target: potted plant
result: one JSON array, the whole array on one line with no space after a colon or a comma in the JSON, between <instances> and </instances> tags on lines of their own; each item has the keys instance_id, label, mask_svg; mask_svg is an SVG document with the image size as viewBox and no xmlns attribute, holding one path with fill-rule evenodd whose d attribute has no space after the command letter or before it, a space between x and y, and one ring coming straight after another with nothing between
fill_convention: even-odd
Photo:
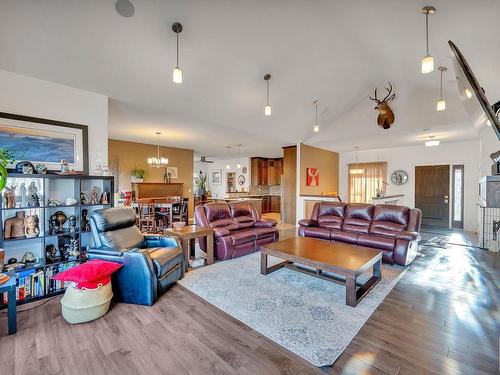
<instances>
[{"instance_id":1,"label":"potted plant","mask_svg":"<svg viewBox=\"0 0 500 375\"><path fill-rule=\"evenodd\" d=\"M4 188L7 182L7 176L8 174L7 169L7 165L13 161L14 159L14 152L12 148L4 148L0 147L0 193Z\"/></svg>"},{"instance_id":2,"label":"potted plant","mask_svg":"<svg viewBox=\"0 0 500 375\"><path fill-rule=\"evenodd\" d=\"M204 196L206 193L206 187L207 175L202 173L200 170L199 176L195 180L196 190L195 194L198 196Z\"/></svg>"},{"instance_id":3,"label":"potted plant","mask_svg":"<svg viewBox=\"0 0 500 375\"><path fill-rule=\"evenodd\" d=\"M146 171L143 169L139 167L134 167L134 168L131 172L131 182L134 183L142 183L146 174Z\"/></svg>"}]
</instances>

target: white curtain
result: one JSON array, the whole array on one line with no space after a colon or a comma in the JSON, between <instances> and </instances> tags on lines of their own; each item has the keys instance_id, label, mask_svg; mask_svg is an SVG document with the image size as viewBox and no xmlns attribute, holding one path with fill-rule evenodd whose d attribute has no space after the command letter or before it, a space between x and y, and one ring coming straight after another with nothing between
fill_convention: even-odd
<instances>
[{"instance_id":1,"label":"white curtain","mask_svg":"<svg viewBox=\"0 0 500 375\"><path fill-rule=\"evenodd\" d=\"M387 162L370 162L368 163L354 163L348 165L348 178L349 198L349 202L354 203L372 203L372 198L377 196L377 191L384 194L386 189L387 167Z\"/></svg>"}]
</instances>

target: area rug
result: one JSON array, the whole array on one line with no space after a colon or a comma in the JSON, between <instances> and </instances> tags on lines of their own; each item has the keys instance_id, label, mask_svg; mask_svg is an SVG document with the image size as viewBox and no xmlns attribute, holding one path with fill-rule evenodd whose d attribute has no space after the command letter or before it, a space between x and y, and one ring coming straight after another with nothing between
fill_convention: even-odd
<instances>
[{"instance_id":1,"label":"area rug","mask_svg":"<svg viewBox=\"0 0 500 375\"><path fill-rule=\"evenodd\" d=\"M254 253L243 257L224 261L188 273L179 283L191 291L272 340L317 366L332 365L404 273L405 269L401 267L382 265L382 279L366 297L354 308L345 305L345 287L341 285L288 269L281 269L266 276L260 275L260 253ZM269 264L280 262L275 258L270 258ZM363 277L369 278L371 274L367 272Z\"/></svg>"}]
</instances>

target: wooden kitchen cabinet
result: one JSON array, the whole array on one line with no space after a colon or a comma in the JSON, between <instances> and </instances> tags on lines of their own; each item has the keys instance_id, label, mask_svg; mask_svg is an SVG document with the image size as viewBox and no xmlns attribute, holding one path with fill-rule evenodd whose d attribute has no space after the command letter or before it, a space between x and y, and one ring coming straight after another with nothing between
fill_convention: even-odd
<instances>
[{"instance_id":1,"label":"wooden kitchen cabinet","mask_svg":"<svg viewBox=\"0 0 500 375\"><path fill-rule=\"evenodd\" d=\"M251 160L251 184L255 186L258 185L276 185L281 183L281 176L283 172L283 158L271 159L261 158L257 157L253 157Z\"/></svg>"},{"instance_id":2,"label":"wooden kitchen cabinet","mask_svg":"<svg viewBox=\"0 0 500 375\"><path fill-rule=\"evenodd\" d=\"M273 212L280 213L281 209L280 204L280 196L271 196L270 199L271 206L270 211Z\"/></svg>"}]
</instances>

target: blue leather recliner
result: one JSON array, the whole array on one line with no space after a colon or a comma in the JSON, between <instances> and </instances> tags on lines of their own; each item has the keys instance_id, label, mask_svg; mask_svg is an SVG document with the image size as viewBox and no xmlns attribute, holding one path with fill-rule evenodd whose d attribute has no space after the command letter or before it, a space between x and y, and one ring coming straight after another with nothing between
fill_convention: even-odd
<instances>
[{"instance_id":1,"label":"blue leather recliner","mask_svg":"<svg viewBox=\"0 0 500 375\"><path fill-rule=\"evenodd\" d=\"M170 237L143 235L136 226L136 214L132 208L120 207L101 209L94 211L91 216L91 227L94 244L88 251L88 259L100 259L124 264L113 276L113 292L118 301L144 305L152 305L167 289L184 276L184 255L177 239Z\"/></svg>"}]
</instances>

